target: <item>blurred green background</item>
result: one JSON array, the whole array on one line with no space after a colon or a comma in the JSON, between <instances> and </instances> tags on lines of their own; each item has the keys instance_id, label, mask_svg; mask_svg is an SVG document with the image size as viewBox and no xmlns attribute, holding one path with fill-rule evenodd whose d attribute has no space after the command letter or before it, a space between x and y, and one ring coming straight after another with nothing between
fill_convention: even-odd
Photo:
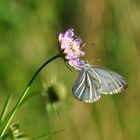
<instances>
[{"instance_id":1,"label":"blurred green background","mask_svg":"<svg viewBox=\"0 0 140 140\"><path fill-rule=\"evenodd\" d=\"M76 32L86 44L85 51L87 55L83 58L93 64L103 66L113 70L119 73L125 77L128 83L128 87L126 91L118 95L110 96L103 96L98 102L91 104L83 103L75 99L72 95L72 87L77 75L76 71L70 71L65 65L62 59L57 60L48 65L39 75L33 84L30 93L37 95L32 98L21 107L12 121L21 123L21 128L28 137L33 138L45 133L63 129L64 131L47 138L51 140L108 140L139 140L140 138L140 81L140 0L119 0L115 1L109 0L38 0L1 0L0 3L0 111L2 109L4 102L10 93L15 92L14 99L11 106L14 104L35 71L43 62L58 53L58 49L57 45L58 39L58 34L69 28L74 28ZM51 106L50 99L42 94L46 93L49 83L56 85L59 90L54 91L59 95L63 93L67 95L61 99L55 100ZM96 44L92 47L93 42Z\"/></svg>"}]
</instances>

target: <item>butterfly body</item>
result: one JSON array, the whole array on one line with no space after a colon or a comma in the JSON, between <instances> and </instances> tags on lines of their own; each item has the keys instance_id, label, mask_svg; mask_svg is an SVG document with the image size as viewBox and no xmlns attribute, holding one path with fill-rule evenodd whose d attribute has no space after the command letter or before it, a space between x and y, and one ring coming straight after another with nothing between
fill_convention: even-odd
<instances>
[{"instance_id":1,"label":"butterfly body","mask_svg":"<svg viewBox=\"0 0 140 140\"><path fill-rule=\"evenodd\" d=\"M115 94L120 92L126 88L127 86L127 85L124 78L120 75L117 73L107 69L101 67L95 66L89 65L91 64L86 63L83 68L80 72L76 81L73 87L73 89L74 97L84 102L86 102L90 103L95 102L100 99L102 93L103 94Z\"/></svg>"}]
</instances>

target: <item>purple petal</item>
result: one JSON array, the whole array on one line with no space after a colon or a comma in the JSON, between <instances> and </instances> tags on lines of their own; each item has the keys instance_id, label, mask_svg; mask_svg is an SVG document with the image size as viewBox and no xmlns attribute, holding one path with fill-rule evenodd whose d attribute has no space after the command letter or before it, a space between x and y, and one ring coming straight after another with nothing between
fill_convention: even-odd
<instances>
[{"instance_id":1,"label":"purple petal","mask_svg":"<svg viewBox=\"0 0 140 140\"><path fill-rule=\"evenodd\" d=\"M74 41L75 45L81 46L80 45L82 42L83 41L79 38L76 38Z\"/></svg>"},{"instance_id":2,"label":"purple petal","mask_svg":"<svg viewBox=\"0 0 140 140\"><path fill-rule=\"evenodd\" d=\"M83 68L83 67L85 63L84 61L77 59L72 59L74 60L70 60L68 63L73 67L78 70L84 69Z\"/></svg>"},{"instance_id":3,"label":"purple petal","mask_svg":"<svg viewBox=\"0 0 140 140\"><path fill-rule=\"evenodd\" d=\"M80 57L85 55L85 52L84 51L80 51Z\"/></svg>"},{"instance_id":4,"label":"purple petal","mask_svg":"<svg viewBox=\"0 0 140 140\"><path fill-rule=\"evenodd\" d=\"M65 33L64 37L65 36L66 37L70 37L70 38L74 36L74 31L73 33L74 29L68 29Z\"/></svg>"},{"instance_id":5,"label":"purple petal","mask_svg":"<svg viewBox=\"0 0 140 140\"><path fill-rule=\"evenodd\" d=\"M61 47L62 51L64 49L69 49L69 45L67 44L62 44Z\"/></svg>"},{"instance_id":6,"label":"purple petal","mask_svg":"<svg viewBox=\"0 0 140 140\"><path fill-rule=\"evenodd\" d=\"M77 58L77 57L74 53L73 51L68 51L67 56L66 54L65 58L71 60Z\"/></svg>"}]
</instances>

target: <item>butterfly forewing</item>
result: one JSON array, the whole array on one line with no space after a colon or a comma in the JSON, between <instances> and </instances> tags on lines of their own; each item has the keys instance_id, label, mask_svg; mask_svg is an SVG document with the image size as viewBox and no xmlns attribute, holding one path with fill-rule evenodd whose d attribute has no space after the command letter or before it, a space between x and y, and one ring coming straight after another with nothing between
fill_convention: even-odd
<instances>
[{"instance_id":1,"label":"butterfly forewing","mask_svg":"<svg viewBox=\"0 0 140 140\"><path fill-rule=\"evenodd\" d=\"M100 67L92 67L94 66L90 67L90 69L94 70L98 75L99 79L100 77L100 81L101 87L100 85L99 91L104 94L109 94L118 93L125 89L126 89L127 85L124 78L120 75L117 73L107 69Z\"/></svg>"}]
</instances>

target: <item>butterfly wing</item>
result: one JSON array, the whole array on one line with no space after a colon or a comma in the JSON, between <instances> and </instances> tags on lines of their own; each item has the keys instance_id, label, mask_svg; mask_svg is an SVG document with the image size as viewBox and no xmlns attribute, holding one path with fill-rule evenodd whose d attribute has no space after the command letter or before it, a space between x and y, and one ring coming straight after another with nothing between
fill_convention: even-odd
<instances>
[{"instance_id":1,"label":"butterfly wing","mask_svg":"<svg viewBox=\"0 0 140 140\"><path fill-rule=\"evenodd\" d=\"M100 94L98 90L99 86L98 82L99 84L99 82L96 76L97 75L95 75L88 73L88 70L83 69L79 74L77 80L76 80L72 90L73 90L74 96L76 98L84 102L86 102L91 103L96 101L100 99Z\"/></svg>"},{"instance_id":2,"label":"butterfly wing","mask_svg":"<svg viewBox=\"0 0 140 140\"><path fill-rule=\"evenodd\" d=\"M100 85L99 92L103 94L113 94L118 93L127 88L127 84L125 80L122 76L117 73L107 69L100 67L91 66L89 69L89 72L93 73L93 72L97 74L98 80L100 81Z\"/></svg>"}]
</instances>

